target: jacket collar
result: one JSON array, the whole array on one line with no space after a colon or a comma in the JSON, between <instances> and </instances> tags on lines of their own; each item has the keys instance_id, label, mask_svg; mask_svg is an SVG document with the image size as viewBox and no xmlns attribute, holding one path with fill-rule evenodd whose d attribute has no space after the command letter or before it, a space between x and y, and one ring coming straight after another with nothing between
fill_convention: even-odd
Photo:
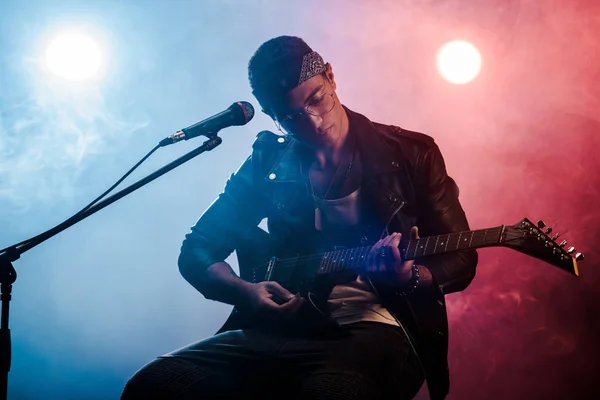
<instances>
[{"instance_id":1,"label":"jacket collar","mask_svg":"<svg viewBox=\"0 0 600 400\"><path fill-rule=\"evenodd\" d=\"M383 130L391 128L381 125L377 126L366 117L343 106L348 116L351 132L356 135L357 144L363 163L364 178L369 178L377 174L399 170L403 168L404 164L401 153L394 149L389 139L390 133ZM283 135L285 148L277 159L265 178L269 182L304 182L306 178L303 173L302 165L306 157L307 147L290 135Z\"/></svg>"}]
</instances>

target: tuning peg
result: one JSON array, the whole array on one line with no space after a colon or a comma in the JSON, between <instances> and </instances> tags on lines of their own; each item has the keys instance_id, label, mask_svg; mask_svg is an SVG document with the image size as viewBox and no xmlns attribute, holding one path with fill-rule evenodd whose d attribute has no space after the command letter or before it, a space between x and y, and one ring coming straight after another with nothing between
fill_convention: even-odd
<instances>
[{"instance_id":1,"label":"tuning peg","mask_svg":"<svg viewBox=\"0 0 600 400\"><path fill-rule=\"evenodd\" d=\"M563 247L568 243L567 240L563 240L559 245L561 247Z\"/></svg>"},{"instance_id":2,"label":"tuning peg","mask_svg":"<svg viewBox=\"0 0 600 400\"><path fill-rule=\"evenodd\" d=\"M584 260L584 254L582 253L576 253L575 258L578 261Z\"/></svg>"},{"instance_id":3,"label":"tuning peg","mask_svg":"<svg viewBox=\"0 0 600 400\"><path fill-rule=\"evenodd\" d=\"M560 235L561 234L557 233L551 238L553 241L556 241Z\"/></svg>"},{"instance_id":4,"label":"tuning peg","mask_svg":"<svg viewBox=\"0 0 600 400\"><path fill-rule=\"evenodd\" d=\"M574 246L570 246L567 250L567 253L571 254L575 252L576 250Z\"/></svg>"},{"instance_id":5,"label":"tuning peg","mask_svg":"<svg viewBox=\"0 0 600 400\"><path fill-rule=\"evenodd\" d=\"M548 227L545 232L548 236L553 230L551 227Z\"/></svg>"},{"instance_id":6,"label":"tuning peg","mask_svg":"<svg viewBox=\"0 0 600 400\"><path fill-rule=\"evenodd\" d=\"M546 227L546 224L541 220L540 219L537 223L537 227L540 229L542 229Z\"/></svg>"}]
</instances>

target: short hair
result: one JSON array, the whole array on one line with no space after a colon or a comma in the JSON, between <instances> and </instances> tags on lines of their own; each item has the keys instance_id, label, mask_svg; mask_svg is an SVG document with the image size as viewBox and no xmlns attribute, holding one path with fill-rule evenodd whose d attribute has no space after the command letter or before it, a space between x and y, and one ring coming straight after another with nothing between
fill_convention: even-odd
<instances>
[{"instance_id":1,"label":"short hair","mask_svg":"<svg viewBox=\"0 0 600 400\"><path fill-rule=\"evenodd\" d=\"M251 58L248 64L248 77L253 93L263 107L279 97L297 86L302 64L303 57L307 54L313 51L310 47L303 39L293 36L280 36L271 39L265 42L259 47Z\"/></svg>"}]
</instances>

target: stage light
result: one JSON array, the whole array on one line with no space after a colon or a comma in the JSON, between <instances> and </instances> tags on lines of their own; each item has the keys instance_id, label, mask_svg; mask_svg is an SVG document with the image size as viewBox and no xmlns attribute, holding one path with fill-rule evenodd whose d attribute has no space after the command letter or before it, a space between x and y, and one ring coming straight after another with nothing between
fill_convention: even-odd
<instances>
[{"instance_id":1,"label":"stage light","mask_svg":"<svg viewBox=\"0 0 600 400\"><path fill-rule=\"evenodd\" d=\"M441 47L437 54L437 64L438 70L442 77L452 84L465 84L476 78L481 69L482 62L480 54L476 47L469 42L457 40L447 43Z\"/></svg>"},{"instance_id":2,"label":"stage light","mask_svg":"<svg viewBox=\"0 0 600 400\"><path fill-rule=\"evenodd\" d=\"M80 80L89 79L97 76L100 69L102 58L101 51L97 44L88 37L78 34L67 34L56 37L50 44L46 52L46 65L52 72L59 76L69 80Z\"/></svg>"}]
</instances>

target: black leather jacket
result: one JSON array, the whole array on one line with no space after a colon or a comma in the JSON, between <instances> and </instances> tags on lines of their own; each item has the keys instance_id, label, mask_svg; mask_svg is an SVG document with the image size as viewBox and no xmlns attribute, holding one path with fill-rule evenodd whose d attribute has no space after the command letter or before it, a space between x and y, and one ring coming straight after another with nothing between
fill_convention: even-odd
<instances>
[{"instance_id":1,"label":"black leather jacket","mask_svg":"<svg viewBox=\"0 0 600 400\"><path fill-rule=\"evenodd\" d=\"M301 167L303 145L290 137L263 131L258 134L253 146L252 154L228 181L224 190L203 214L184 241L179 259L180 270L184 276L191 269L205 269L214 263L224 261L242 242L250 240L262 218L268 218L269 233L284 243L298 243L306 233L314 228L314 208ZM363 167L362 193L364 206L375 216L374 223L363 239L370 244L380 239L382 231L399 232L408 237L411 226L418 225L420 237L469 230L465 214L458 200L458 189L453 179L448 176L440 150L432 138L426 135L372 122L362 115L346 109L352 129L356 134ZM407 296L396 294L393 288L376 286L384 304L402 323L423 365L432 399L442 399L448 394L449 378L447 363L448 331L444 295L465 289L475 276L477 253L473 250L461 250L453 253L420 258L416 262L429 268L434 278L434 287L428 291Z\"/></svg>"}]
</instances>

